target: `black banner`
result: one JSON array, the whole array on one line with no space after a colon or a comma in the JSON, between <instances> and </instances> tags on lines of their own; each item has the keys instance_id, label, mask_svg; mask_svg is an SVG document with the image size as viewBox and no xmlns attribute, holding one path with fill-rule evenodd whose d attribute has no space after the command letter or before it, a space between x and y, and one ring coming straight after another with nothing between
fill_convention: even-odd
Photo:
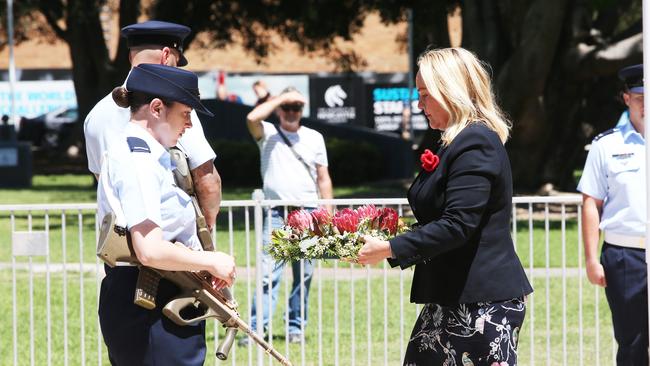
<instances>
[{"instance_id":1,"label":"black banner","mask_svg":"<svg viewBox=\"0 0 650 366\"><path fill-rule=\"evenodd\" d=\"M363 94L364 90L362 80L359 76L353 75L349 76L321 77L315 76L311 76L309 81L310 97L310 117L314 118L334 124L343 124L348 123L363 124L364 118L364 109L362 105L364 98Z\"/></svg>"}]
</instances>

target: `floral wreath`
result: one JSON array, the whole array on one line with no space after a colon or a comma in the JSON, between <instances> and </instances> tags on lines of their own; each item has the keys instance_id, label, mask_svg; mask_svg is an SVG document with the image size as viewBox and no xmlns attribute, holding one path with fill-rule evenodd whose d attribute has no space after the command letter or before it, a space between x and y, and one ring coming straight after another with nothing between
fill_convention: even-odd
<instances>
[{"instance_id":1,"label":"floral wreath","mask_svg":"<svg viewBox=\"0 0 650 366\"><path fill-rule=\"evenodd\" d=\"M269 254L276 260L282 263L302 259L339 259L343 258L355 261L358 257L358 253L364 243L360 238L364 235L370 235L384 240L388 240L396 235L408 231L407 227L399 217L397 211L391 208L378 209L373 205L366 205L354 209L346 208L336 211L332 215L326 208L320 208L310 213L303 209L291 211L288 216L285 224L282 228L274 230L271 235L271 242L266 248Z\"/></svg>"}]
</instances>

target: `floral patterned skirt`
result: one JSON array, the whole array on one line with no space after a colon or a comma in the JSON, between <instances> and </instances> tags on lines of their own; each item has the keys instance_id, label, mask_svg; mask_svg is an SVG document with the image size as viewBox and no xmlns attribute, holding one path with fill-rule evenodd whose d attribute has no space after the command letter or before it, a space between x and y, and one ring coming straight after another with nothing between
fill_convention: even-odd
<instances>
[{"instance_id":1,"label":"floral patterned skirt","mask_svg":"<svg viewBox=\"0 0 650 366\"><path fill-rule=\"evenodd\" d=\"M423 366L427 365L444 366L517 366L517 346L519 333L525 316L525 303L522 297L506 301L465 304L450 307L436 304L425 304L412 332L405 356L404 366Z\"/></svg>"}]
</instances>

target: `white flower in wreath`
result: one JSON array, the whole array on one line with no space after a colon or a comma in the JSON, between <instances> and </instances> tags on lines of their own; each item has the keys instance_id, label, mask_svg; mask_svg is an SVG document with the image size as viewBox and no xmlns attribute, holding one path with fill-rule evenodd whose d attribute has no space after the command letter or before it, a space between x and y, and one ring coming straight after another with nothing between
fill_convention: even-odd
<instances>
[{"instance_id":1,"label":"white flower in wreath","mask_svg":"<svg viewBox=\"0 0 650 366\"><path fill-rule=\"evenodd\" d=\"M310 248L318 244L318 237L312 237L305 239L300 242L299 245L301 252L306 253L309 249Z\"/></svg>"}]
</instances>

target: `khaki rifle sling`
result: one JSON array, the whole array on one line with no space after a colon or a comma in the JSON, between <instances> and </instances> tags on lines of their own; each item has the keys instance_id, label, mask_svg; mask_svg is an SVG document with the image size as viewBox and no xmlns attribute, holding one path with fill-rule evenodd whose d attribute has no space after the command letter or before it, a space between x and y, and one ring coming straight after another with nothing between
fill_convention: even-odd
<instances>
[{"instance_id":1,"label":"khaki rifle sling","mask_svg":"<svg viewBox=\"0 0 650 366\"><path fill-rule=\"evenodd\" d=\"M211 234L208 228L206 220L199 205L190 170L186 155L180 149L173 147L169 149L172 161L176 167L173 171L175 181L178 187L180 188L191 197L196 216L197 234L202 246L205 251L214 251L214 246Z\"/></svg>"}]
</instances>

